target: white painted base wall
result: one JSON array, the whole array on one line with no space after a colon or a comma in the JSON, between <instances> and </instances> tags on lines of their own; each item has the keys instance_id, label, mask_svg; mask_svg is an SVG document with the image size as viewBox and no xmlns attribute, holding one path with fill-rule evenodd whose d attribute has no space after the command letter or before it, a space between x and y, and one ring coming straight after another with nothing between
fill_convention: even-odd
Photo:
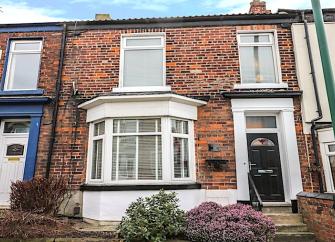
<instances>
[{"instance_id":1,"label":"white painted base wall","mask_svg":"<svg viewBox=\"0 0 335 242\"><path fill-rule=\"evenodd\" d=\"M83 218L101 221L120 221L130 203L136 200L137 198L149 196L159 192L160 191L83 191ZM180 206L183 210L187 211L197 206L206 201L213 201L223 205L233 204L237 202L236 190L217 190L194 189L190 190L176 190L176 191Z\"/></svg>"}]
</instances>

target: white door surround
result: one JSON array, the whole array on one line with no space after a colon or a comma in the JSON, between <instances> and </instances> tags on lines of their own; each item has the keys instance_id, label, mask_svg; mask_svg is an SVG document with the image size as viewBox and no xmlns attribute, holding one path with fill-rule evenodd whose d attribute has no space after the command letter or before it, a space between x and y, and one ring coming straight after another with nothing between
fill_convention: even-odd
<instances>
[{"instance_id":1,"label":"white door surround","mask_svg":"<svg viewBox=\"0 0 335 242\"><path fill-rule=\"evenodd\" d=\"M4 133L4 124L10 120L2 120L0 126L0 189L0 206L5 206L9 205L9 199L11 182L18 180L22 180L23 176L27 151L27 146L29 133Z\"/></svg>"},{"instance_id":2,"label":"white door surround","mask_svg":"<svg viewBox=\"0 0 335 242\"><path fill-rule=\"evenodd\" d=\"M246 115L255 115L255 114L264 116L275 115L277 118L278 137L281 161L281 165L284 185L285 201L296 200L296 194L302 191L302 182L296 135L294 117L294 113L293 98L248 98L244 99L231 99L234 124L235 151L236 165L237 187L237 200L242 201L250 201L249 190L248 175L249 169L247 139L246 133L253 131L246 129ZM275 130L269 130L265 129L261 132L270 132ZM258 129L255 131L258 132L262 130Z\"/></svg>"}]
</instances>

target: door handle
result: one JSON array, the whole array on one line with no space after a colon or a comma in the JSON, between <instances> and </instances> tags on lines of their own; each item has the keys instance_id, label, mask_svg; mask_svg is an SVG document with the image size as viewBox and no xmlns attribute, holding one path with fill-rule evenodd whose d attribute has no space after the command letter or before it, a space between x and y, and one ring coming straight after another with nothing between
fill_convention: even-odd
<instances>
[{"instance_id":1,"label":"door handle","mask_svg":"<svg viewBox=\"0 0 335 242\"><path fill-rule=\"evenodd\" d=\"M273 170L258 170L258 173L261 174L272 174L273 172Z\"/></svg>"},{"instance_id":2,"label":"door handle","mask_svg":"<svg viewBox=\"0 0 335 242\"><path fill-rule=\"evenodd\" d=\"M256 166L257 164L249 162L249 172L251 170L252 166Z\"/></svg>"}]
</instances>

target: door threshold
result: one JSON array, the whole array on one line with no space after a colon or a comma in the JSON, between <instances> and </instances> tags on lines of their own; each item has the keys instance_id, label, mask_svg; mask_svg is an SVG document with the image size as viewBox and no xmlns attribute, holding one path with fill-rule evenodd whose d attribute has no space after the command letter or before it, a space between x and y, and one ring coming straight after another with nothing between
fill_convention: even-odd
<instances>
[{"instance_id":1,"label":"door threshold","mask_svg":"<svg viewBox=\"0 0 335 242\"><path fill-rule=\"evenodd\" d=\"M268 207L275 206L291 206L291 202L263 202L263 206L270 206Z\"/></svg>"}]
</instances>

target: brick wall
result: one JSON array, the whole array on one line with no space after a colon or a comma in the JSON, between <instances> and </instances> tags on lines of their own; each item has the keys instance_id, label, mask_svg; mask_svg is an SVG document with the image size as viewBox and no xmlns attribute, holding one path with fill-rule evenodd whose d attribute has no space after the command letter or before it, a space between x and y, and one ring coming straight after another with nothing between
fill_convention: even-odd
<instances>
[{"instance_id":1,"label":"brick wall","mask_svg":"<svg viewBox=\"0 0 335 242\"><path fill-rule=\"evenodd\" d=\"M335 242L335 209L334 211L335 196L332 194L327 194L305 193L300 193L298 197L298 205L304 221L307 225L310 231L314 232L318 241L331 242Z\"/></svg>"},{"instance_id":2,"label":"brick wall","mask_svg":"<svg viewBox=\"0 0 335 242\"><path fill-rule=\"evenodd\" d=\"M210 27L138 29L116 30L111 29L99 30L87 30L77 35L69 34L66 51L63 75L63 87L60 102L60 110L57 121L57 133L51 173L67 175L72 178L72 184L76 187L84 182L87 157L88 126L85 121L85 111L76 112L77 102L87 100L99 94L111 92L113 87L118 87L120 48L120 38L122 33L147 32L166 32L166 76L167 84L171 86L173 91L179 94L193 96L211 96L207 106L199 108L198 120L195 126L198 179L206 188L217 189L223 189L236 188L233 122L230 100L222 97L219 92L232 90L234 84L240 83L238 52L236 36L237 30L256 29L277 29L278 36L283 82L287 82L290 90L295 91L299 90L296 78L292 41L290 29L283 28L278 25L230 26ZM306 154L306 141L302 129L300 102L298 97L294 100L295 108L295 120L304 187L308 190L312 183L308 170L308 160ZM205 164L205 158L219 158L228 160L228 165L224 171L214 171L208 170ZM71 90L73 81L77 82L79 92L78 101L71 97ZM208 143L219 144L221 148L221 152L208 152ZM38 175L43 172L44 156L39 154L39 164ZM47 134L43 131L42 136Z\"/></svg>"},{"instance_id":3,"label":"brick wall","mask_svg":"<svg viewBox=\"0 0 335 242\"><path fill-rule=\"evenodd\" d=\"M41 63L38 84L38 88L45 90L43 95L53 99L55 92L55 86L59 62L59 57L62 32L16 32L14 33L0 33L0 49L2 50L2 54L0 62L0 74L2 78L5 74L3 72L4 68L4 64L7 57L6 52L7 48L9 48L8 41L11 38L39 38L43 39L43 46L41 58ZM44 175L44 170L48 149L48 144L50 139L52 104L46 104L44 107L44 112L41 124L37 158L36 175Z\"/></svg>"}]
</instances>

